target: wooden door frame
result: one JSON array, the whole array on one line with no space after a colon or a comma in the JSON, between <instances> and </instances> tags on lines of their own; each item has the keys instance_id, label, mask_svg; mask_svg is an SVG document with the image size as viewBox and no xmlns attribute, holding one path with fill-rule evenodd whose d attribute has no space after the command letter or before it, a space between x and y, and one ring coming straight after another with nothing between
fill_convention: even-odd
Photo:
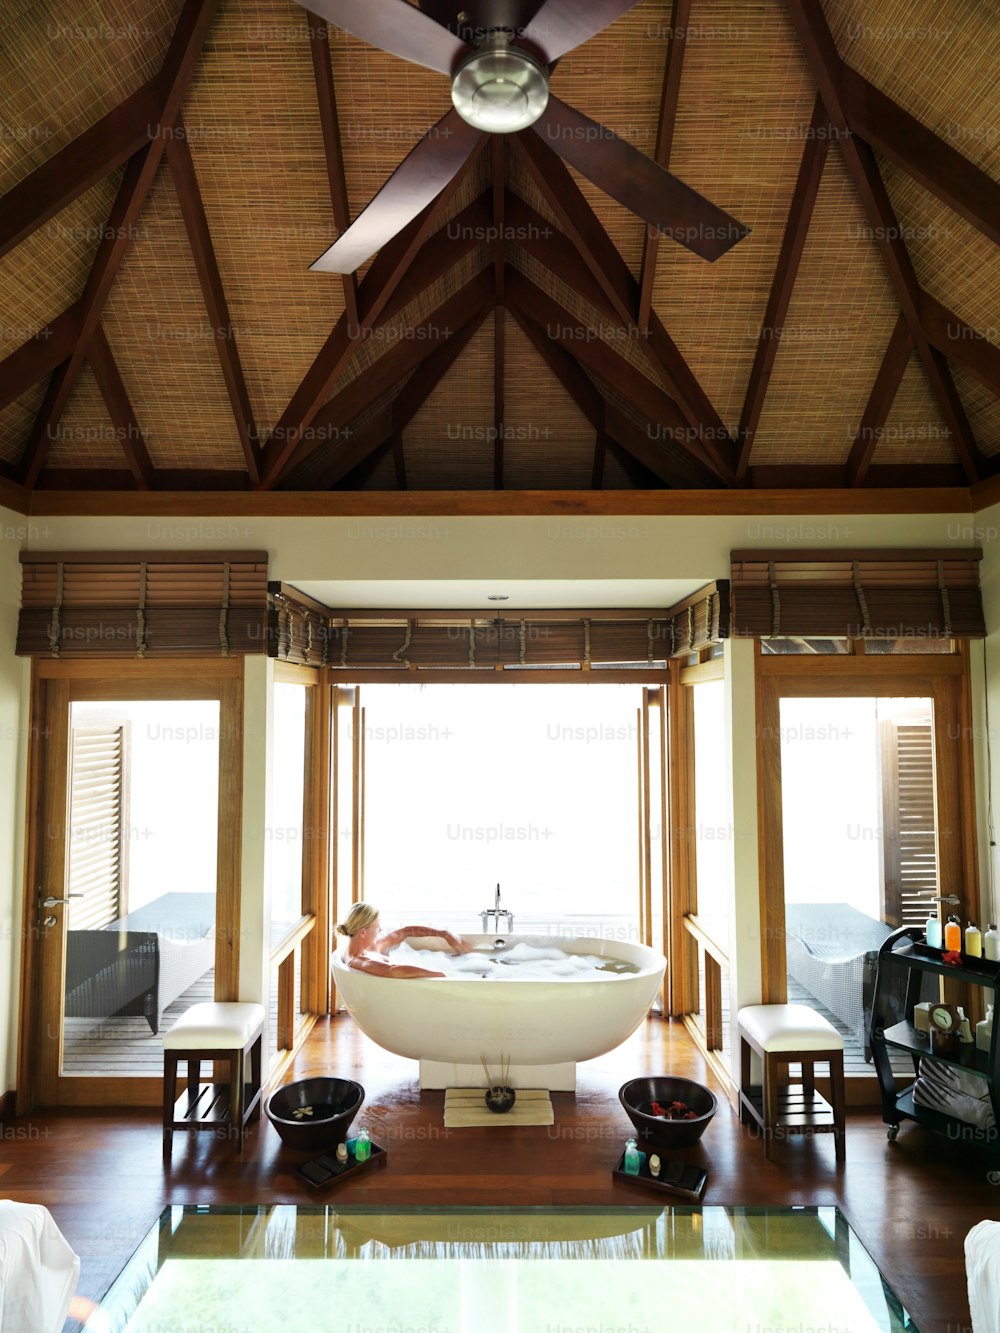
<instances>
[{"instance_id":1,"label":"wooden door frame","mask_svg":"<svg viewBox=\"0 0 1000 1333\"><path fill-rule=\"evenodd\" d=\"M138 661L113 659L61 660L33 659L31 675L26 815L18 1037L16 1110L21 1115L41 1104L80 1106L160 1106L163 1079L152 1077L46 1075L38 1058L41 1026L47 1019L42 984L42 943L36 899L38 887L63 888L48 881L56 865L66 866L66 810L58 824L50 858L42 855L50 812L68 799L69 704L84 699L215 699L220 703L219 778L216 902L215 991L217 1000L236 1000L239 992L243 769L243 658ZM59 1035L61 1061L62 1025Z\"/></svg>"},{"instance_id":2,"label":"wooden door frame","mask_svg":"<svg viewBox=\"0 0 1000 1333\"><path fill-rule=\"evenodd\" d=\"M979 913L979 872L977 848L970 661L969 645L961 641L955 654L798 656L762 654L758 641L756 659L759 891L760 895L762 1003L785 1003L787 994L781 768L780 751L780 699L787 697L922 697L933 699L937 818L938 830L955 830L958 836L939 838L938 869L943 892L963 886L967 906Z\"/></svg>"}]
</instances>

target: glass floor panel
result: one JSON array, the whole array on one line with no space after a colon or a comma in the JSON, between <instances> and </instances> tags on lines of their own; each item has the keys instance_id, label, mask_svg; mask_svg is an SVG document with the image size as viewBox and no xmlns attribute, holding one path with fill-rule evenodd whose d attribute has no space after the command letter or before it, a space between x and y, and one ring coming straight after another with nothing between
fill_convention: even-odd
<instances>
[{"instance_id":1,"label":"glass floor panel","mask_svg":"<svg viewBox=\"0 0 1000 1333\"><path fill-rule=\"evenodd\" d=\"M665 1328L731 1333L733 1329L836 1329L837 1333L892 1333L916 1328L837 1207L681 1207L469 1209L176 1205L165 1209L85 1326L86 1333L286 1333L290 1330L323 1329L325 1333L661 1333Z\"/></svg>"}]
</instances>

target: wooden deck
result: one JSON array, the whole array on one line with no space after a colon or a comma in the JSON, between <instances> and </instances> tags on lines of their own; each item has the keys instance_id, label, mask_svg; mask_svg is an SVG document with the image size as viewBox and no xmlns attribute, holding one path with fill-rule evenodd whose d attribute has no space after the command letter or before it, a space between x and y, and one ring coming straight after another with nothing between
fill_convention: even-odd
<instances>
[{"instance_id":1,"label":"wooden deck","mask_svg":"<svg viewBox=\"0 0 1000 1333\"><path fill-rule=\"evenodd\" d=\"M163 1054L162 1035L193 1004L214 999L214 969L210 969L163 1012L160 1034L153 1035L144 1017L111 1018L102 1020L78 1018L64 1020L63 1073L95 1076L111 1074L129 1077L160 1077L163 1072ZM277 1043L277 977L272 977L270 1051L275 1052Z\"/></svg>"}]
</instances>

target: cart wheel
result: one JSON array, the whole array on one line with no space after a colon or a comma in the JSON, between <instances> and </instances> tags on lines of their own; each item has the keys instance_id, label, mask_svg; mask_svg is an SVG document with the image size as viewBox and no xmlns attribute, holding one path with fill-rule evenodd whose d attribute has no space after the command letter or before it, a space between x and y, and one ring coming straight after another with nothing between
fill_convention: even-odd
<instances>
[{"instance_id":1,"label":"cart wheel","mask_svg":"<svg viewBox=\"0 0 1000 1333\"><path fill-rule=\"evenodd\" d=\"M892 1125L888 1128L887 1135L888 1142L893 1142L896 1140L899 1130L899 1125ZM998 1173L998 1181L1000 1181L1000 1173Z\"/></svg>"},{"instance_id":2,"label":"cart wheel","mask_svg":"<svg viewBox=\"0 0 1000 1333\"><path fill-rule=\"evenodd\" d=\"M1000 1185L1000 1171L993 1170L988 1172L987 1173L987 1180L990 1185Z\"/></svg>"}]
</instances>

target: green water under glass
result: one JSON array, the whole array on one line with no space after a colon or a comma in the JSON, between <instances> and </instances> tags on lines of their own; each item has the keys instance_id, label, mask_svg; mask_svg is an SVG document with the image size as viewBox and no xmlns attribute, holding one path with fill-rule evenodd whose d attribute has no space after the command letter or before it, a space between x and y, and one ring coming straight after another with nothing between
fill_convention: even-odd
<instances>
[{"instance_id":1,"label":"green water under glass","mask_svg":"<svg viewBox=\"0 0 1000 1333\"><path fill-rule=\"evenodd\" d=\"M86 1333L273 1333L315 1329L330 1333L766 1333L894 1333L916 1327L836 1207L433 1208L261 1206L173 1206L163 1212L86 1325Z\"/></svg>"}]
</instances>

